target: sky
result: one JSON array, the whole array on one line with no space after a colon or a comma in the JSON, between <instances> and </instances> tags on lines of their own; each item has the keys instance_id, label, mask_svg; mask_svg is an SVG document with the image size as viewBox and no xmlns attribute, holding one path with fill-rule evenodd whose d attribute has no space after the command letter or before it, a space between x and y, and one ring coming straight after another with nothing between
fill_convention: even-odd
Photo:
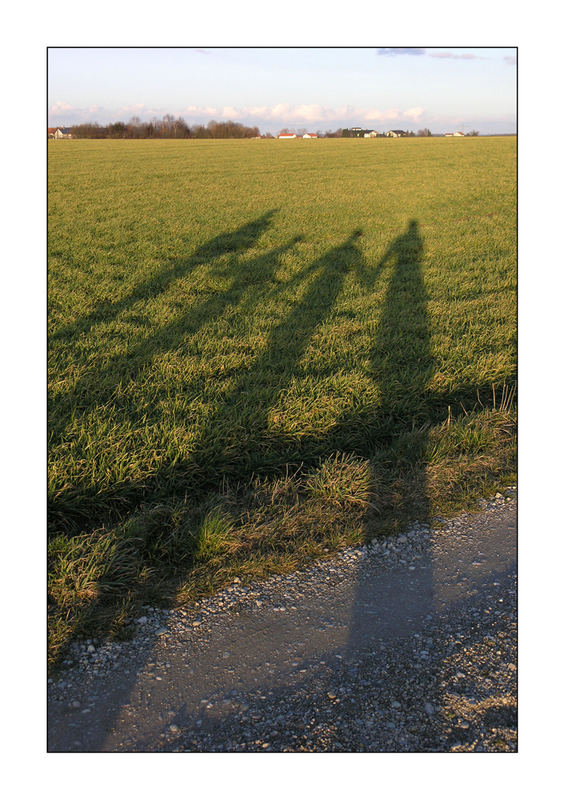
<instances>
[{"instance_id":1,"label":"sky","mask_svg":"<svg viewBox=\"0 0 565 800\"><path fill-rule=\"evenodd\" d=\"M48 48L48 124L67 126L87 121L102 124L138 117L143 121L169 114L183 117L188 124L231 119L276 134L283 128L305 128L313 131L355 126L383 131L396 128L416 131L426 127L434 133L477 130L482 134L516 133L516 48L99 48Z\"/></svg>"}]
</instances>

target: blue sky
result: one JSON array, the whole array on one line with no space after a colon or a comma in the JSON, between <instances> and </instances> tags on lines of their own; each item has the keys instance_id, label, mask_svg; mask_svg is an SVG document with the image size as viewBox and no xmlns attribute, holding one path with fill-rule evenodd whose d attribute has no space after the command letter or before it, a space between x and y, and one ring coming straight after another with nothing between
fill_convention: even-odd
<instances>
[{"instance_id":1,"label":"blue sky","mask_svg":"<svg viewBox=\"0 0 565 800\"><path fill-rule=\"evenodd\" d=\"M509 48L394 48L50 48L48 52L48 125L69 125L91 120L104 124L137 116L143 120L168 113L183 117L189 124L227 119L258 126L262 132L276 133L283 127L324 130L357 125L382 131L394 128L417 130L426 126L435 133L474 128L485 134L516 132L516 49Z\"/></svg>"}]
</instances>

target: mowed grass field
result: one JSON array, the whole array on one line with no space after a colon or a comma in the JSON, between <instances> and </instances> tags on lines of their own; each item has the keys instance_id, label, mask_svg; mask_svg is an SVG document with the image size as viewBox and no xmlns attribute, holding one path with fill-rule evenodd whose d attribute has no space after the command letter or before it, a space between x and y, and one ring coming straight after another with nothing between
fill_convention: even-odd
<instances>
[{"instance_id":1,"label":"mowed grass field","mask_svg":"<svg viewBox=\"0 0 565 800\"><path fill-rule=\"evenodd\" d=\"M56 660L73 634L116 635L141 602L168 605L198 598L237 577L247 580L290 569L345 545L401 528L408 521L456 510L515 475L516 278L516 139L500 138L276 141L65 141L49 143L49 406L49 603L52 659Z\"/></svg>"}]
</instances>

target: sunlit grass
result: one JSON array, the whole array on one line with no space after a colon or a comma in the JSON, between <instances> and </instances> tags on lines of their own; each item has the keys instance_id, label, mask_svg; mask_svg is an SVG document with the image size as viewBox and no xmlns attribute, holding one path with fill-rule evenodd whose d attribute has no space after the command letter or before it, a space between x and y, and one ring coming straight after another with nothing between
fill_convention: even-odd
<instances>
[{"instance_id":1,"label":"sunlit grass","mask_svg":"<svg viewBox=\"0 0 565 800\"><path fill-rule=\"evenodd\" d=\"M49 154L49 506L52 564L51 601L59 632L76 630L124 603L164 592L185 598L213 588L237 570L256 575L292 567L324 551L361 538L368 524L386 527L445 505L455 508L513 469L513 409L493 409L492 391L515 382L516 318L515 142L514 138L459 140L322 140L314 142L228 141L51 142ZM252 511L256 480L272 495L272 525ZM145 550L130 544L141 536ZM282 480L293 501L279 488Z\"/></svg>"}]
</instances>

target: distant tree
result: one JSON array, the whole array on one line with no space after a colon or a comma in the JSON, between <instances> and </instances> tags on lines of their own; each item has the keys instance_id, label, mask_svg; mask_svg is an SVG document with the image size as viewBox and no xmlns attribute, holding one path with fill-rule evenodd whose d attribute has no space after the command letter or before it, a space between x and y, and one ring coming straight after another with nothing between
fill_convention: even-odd
<instances>
[{"instance_id":1,"label":"distant tree","mask_svg":"<svg viewBox=\"0 0 565 800\"><path fill-rule=\"evenodd\" d=\"M201 124L197 124L190 127L191 136L196 139L209 138L209 133L205 127Z\"/></svg>"},{"instance_id":2,"label":"distant tree","mask_svg":"<svg viewBox=\"0 0 565 800\"><path fill-rule=\"evenodd\" d=\"M479 136L479 131L475 130L473 130L466 134L468 136Z\"/></svg>"},{"instance_id":3,"label":"distant tree","mask_svg":"<svg viewBox=\"0 0 565 800\"><path fill-rule=\"evenodd\" d=\"M256 126L250 127L232 121L222 122L210 121L207 126L200 124L189 127L183 118L179 116L176 120L173 115L166 114L161 120L154 116L150 122L143 122L137 117L132 117L127 124L120 122L111 123L106 126L101 126L97 123L85 123L74 127L70 130L76 138L127 138L131 139L160 138L182 139L189 138L250 138L260 136L260 131Z\"/></svg>"},{"instance_id":4,"label":"distant tree","mask_svg":"<svg viewBox=\"0 0 565 800\"><path fill-rule=\"evenodd\" d=\"M432 136L431 131L427 128L423 128L425 129L418 130L418 131L417 135L421 137L427 137Z\"/></svg>"},{"instance_id":5,"label":"distant tree","mask_svg":"<svg viewBox=\"0 0 565 800\"><path fill-rule=\"evenodd\" d=\"M111 124L107 126L108 134L109 138L125 138L127 132L126 125L122 122L117 122Z\"/></svg>"},{"instance_id":6,"label":"distant tree","mask_svg":"<svg viewBox=\"0 0 565 800\"><path fill-rule=\"evenodd\" d=\"M107 137L107 129L101 126L96 122L92 123L86 123L71 127L71 132L74 138L81 138L98 139Z\"/></svg>"}]
</instances>

